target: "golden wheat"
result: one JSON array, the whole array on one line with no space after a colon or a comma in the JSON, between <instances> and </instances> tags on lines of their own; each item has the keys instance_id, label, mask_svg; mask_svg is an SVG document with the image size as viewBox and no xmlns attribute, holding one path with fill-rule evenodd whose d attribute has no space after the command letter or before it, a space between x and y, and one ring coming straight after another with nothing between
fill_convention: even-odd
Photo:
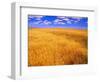
<instances>
[{"instance_id":1,"label":"golden wheat","mask_svg":"<svg viewBox=\"0 0 100 82\"><path fill-rule=\"evenodd\" d=\"M29 28L28 33L28 66L38 66L59 65L76 64L84 64L88 63L87 48L87 30L67 29L69 28L41 28L43 29L39 28Z\"/></svg>"}]
</instances>

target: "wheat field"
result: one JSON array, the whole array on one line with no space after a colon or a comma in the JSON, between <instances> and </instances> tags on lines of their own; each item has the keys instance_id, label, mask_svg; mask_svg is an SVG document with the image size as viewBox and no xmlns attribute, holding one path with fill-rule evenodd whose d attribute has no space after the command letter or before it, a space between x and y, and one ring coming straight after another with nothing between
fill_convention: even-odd
<instances>
[{"instance_id":1,"label":"wheat field","mask_svg":"<svg viewBox=\"0 0 100 82\"><path fill-rule=\"evenodd\" d=\"M87 44L87 40L88 36L87 34L87 30L76 29L66 28L28 28L28 66L44 66L61 65L65 65L82 64L86 64L88 63Z\"/></svg>"}]
</instances>

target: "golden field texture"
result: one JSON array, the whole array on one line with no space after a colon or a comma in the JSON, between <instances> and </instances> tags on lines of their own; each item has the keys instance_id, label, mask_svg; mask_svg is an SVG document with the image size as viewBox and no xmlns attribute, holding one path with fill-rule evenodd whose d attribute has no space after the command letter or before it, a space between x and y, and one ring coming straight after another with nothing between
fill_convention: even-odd
<instances>
[{"instance_id":1,"label":"golden field texture","mask_svg":"<svg viewBox=\"0 0 100 82\"><path fill-rule=\"evenodd\" d=\"M86 64L88 63L87 46L87 40L88 36L87 34L87 30L72 29L66 28L29 28L28 33L28 66L43 66L60 65L64 65L81 64Z\"/></svg>"}]
</instances>

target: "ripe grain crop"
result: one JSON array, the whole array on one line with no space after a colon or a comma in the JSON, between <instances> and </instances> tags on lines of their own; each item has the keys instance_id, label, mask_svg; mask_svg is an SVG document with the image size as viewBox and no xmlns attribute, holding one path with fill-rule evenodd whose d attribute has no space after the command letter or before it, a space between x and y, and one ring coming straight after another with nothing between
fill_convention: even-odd
<instances>
[{"instance_id":1,"label":"ripe grain crop","mask_svg":"<svg viewBox=\"0 0 100 82\"><path fill-rule=\"evenodd\" d=\"M60 65L64 65L81 64L86 64L88 63L87 46L87 40L88 36L87 34L87 30L77 29L61 28L29 28L28 31L28 66L45 66Z\"/></svg>"}]
</instances>

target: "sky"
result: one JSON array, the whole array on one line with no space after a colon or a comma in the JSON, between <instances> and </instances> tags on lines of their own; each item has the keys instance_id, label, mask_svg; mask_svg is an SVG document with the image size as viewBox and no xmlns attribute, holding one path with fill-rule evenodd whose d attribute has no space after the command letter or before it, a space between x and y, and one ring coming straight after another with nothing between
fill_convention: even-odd
<instances>
[{"instance_id":1,"label":"sky","mask_svg":"<svg viewBox=\"0 0 100 82\"><path fill-rule=\"evenodd\" d=\"M31 28L58 28L56 27L63 28L70 28L83 29L87 29L88 27L88 18L86 17L76 17L72 16L74 17L70 16L53 16L39 15L28 15L28 27Z\"/></svg>"}]
</instances>

